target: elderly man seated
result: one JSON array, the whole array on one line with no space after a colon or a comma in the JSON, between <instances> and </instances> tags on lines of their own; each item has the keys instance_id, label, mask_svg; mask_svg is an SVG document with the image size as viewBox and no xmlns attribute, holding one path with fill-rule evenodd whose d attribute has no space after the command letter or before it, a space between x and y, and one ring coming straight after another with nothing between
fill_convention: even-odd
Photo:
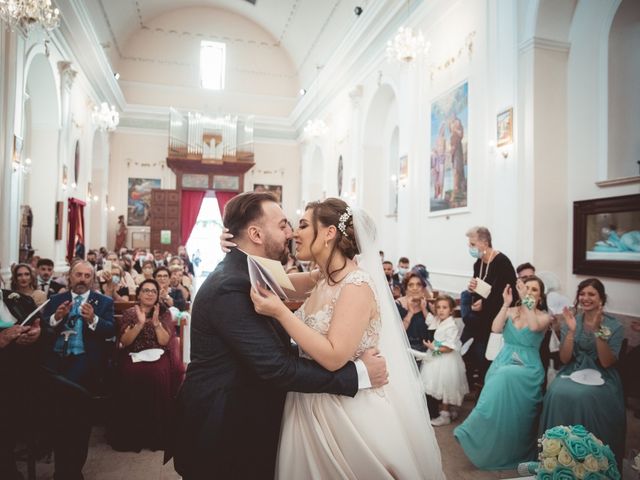
<instances>
[{"instance_id":1,"label":"elderly man seated","mask_svg":"<svg viewBox=\"0 0 640 480\"><path fill-rule=\"evenodd\" d=\"M69 292L54 295L46 307L43 315L48 344L45 360L45 366L71 383L90 391L95 387L95 380L102 376L107 345L105 340L115 335L113 302L111 298L90 290L95 274L92 265L86 261L78 261L71 266L69 274ZM53 430L53 437L55 460L55 479L67 479L71 480L83 478L81 472L87 456L91 425L87 400L78 395L67 398L52 398L55 410Z\"/></svg>"},{"instance_id":2,"label":"elderly man seated","mask_svg":"<svg viewBox=\"0 0 640 480\"><path fill-rule=\"evenodd\" d=\"M35 404L34 379L37 360L35 345L40 337L39 317L35 315L29 325L20 325L36 307L32 297L9 290L2 289L0 293L0 386L2 393L0 397L0 478L11 480L21 478L15 466L14 449L18 434L34 420Z\"/></svg>"}]
</instances>

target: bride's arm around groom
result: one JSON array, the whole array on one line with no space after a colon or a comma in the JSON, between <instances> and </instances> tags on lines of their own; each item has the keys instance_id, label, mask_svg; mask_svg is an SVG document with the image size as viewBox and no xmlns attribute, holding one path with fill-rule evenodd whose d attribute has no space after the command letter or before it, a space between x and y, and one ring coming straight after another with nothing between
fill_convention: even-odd
<instances>
[{"instance_id":1,"label":"bride's arm around groom","mask_svg":"<svg viewBox=\"0 0 640 480\"><path fill-rule=\"evenodd\" d=\"M236 196L226 206L224 220L239 247L231 251L202 285L194 301L191 331L191 362L188 367L185 381L178 396L172 445L167 456L173 454L175 467L185 480L205 478L273 478L283 408L287 391L314 392L354 396L359 389L358 370L352 361L332 373L313 361L299 357L283 328L276 321L256 313L249 294L251 288L247 268L247 253L279 260L288 251L286 244L292 234L281 209L268 194L250 192ZM369 352L363 359L373 387L386 383L385 361Z\"/></svg>"}]
</instances>

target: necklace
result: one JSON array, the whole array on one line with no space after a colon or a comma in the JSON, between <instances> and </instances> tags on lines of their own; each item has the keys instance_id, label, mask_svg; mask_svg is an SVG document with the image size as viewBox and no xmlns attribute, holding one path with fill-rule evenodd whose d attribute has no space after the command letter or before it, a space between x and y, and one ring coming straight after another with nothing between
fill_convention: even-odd
<instances>
[{"instance_id":1,"label":"necklace","mask_svg":"<svg viewBox=\"0 0 640 480\"><path fill-rule=\"evenodd\" d=\"M488 275L490 264L494 257L495 251L496 250L493 250L488 261L485 266L487 266L486 271L483 276L483 268L485 264L482 260L481 263L479 275L480 279L484 281Z\"/></svg>"}]
</instances>

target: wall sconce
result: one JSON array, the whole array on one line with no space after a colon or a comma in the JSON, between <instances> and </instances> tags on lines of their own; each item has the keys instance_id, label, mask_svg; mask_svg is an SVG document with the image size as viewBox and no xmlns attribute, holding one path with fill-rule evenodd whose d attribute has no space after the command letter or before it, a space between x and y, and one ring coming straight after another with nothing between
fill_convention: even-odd
<instances>
[{"instance_id":1,"label":"wall sconce","mask_svg":"<svg viewBox=\"0 0 640 480\"><path fill-rule=\"evenodd\" d=\"M31 164L32 162L30 158L27 158L22 161L18 159L16 161L15 157L12 162L12 166L13 172L17 172L25 174L25 175L30 173L31 168Z\"/></svg>"},{"instance_id":2,"label":"wall sconce","mask_svg":"<svg viewBox=\"0 0 640 480\"><path fill-rule=\"evenodd\" d=\"M64 165L63 168L62 182L61 187L63 191L66 191L68 184L68 169L66 165Z\"/></svg>"}]
</instances>

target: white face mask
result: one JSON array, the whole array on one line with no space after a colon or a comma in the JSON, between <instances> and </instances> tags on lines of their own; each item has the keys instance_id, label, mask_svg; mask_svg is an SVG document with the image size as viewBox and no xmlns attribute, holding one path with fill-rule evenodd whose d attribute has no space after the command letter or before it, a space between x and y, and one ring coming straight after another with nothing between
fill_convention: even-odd
<instances>
[{"instance_id":1,"label":"white face mask","mask_svg":"<svg viewBox=\"0 0 640 480\"><path fill-rule=\"evenodd\" d=\"M404 267L398 267L398 273L401 275L405 275L409 270L408 268Z\"/></svg>"}]
</instances>

